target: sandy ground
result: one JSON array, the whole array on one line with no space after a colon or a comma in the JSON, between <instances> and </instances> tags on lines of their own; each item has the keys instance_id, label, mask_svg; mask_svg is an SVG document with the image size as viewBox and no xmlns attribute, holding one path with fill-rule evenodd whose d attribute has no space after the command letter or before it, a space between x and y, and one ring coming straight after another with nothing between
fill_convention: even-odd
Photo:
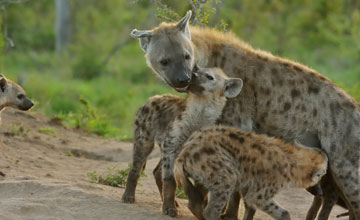
<instances>
[{"instance_id":1,"label":"sandy ground","mask_svg":"<svg viewBox=\"0 0 360 220\"><path fill-rule=\"evenodd\" d=\"M152 153L145 171L148 177L142 178L136 192L136 204L123 204L120 199L124 189L90 183L86 174L90 171L96 171L102 173L106 172L107 167L117 165L121 168L126 168L132 157L132 144L93 136L77 130L66 128L50 119L38 113L32 112L23 113L12 109L7 109L2 114L2 124L0 130L0 170L5 176L0 175L0 220L51 220L59 219L70 220L74 219L79 220L113 220L159 220L174 219L161 214L161 200L151 172L159 160L159 154L158 150ZM293 219L304 219L313 197L303 190L294 189L280 193L276 199L281 205L290 211ZM186 208L186 200L178 199L180 203L179 211L181 220L196 220ZM255 220L267 220L272 218L258 210ZM39 128L51 127L55 130L54 134L40 133ZM330 219L336 219L336 215L345 212L337 206L333 211ZM14 135L14 126L22 124L24 131ZM67 151L72 151L75 156L69 157ZM241 207L239 215L243 214L245 208Z\"/></svg>"}]
</instances>

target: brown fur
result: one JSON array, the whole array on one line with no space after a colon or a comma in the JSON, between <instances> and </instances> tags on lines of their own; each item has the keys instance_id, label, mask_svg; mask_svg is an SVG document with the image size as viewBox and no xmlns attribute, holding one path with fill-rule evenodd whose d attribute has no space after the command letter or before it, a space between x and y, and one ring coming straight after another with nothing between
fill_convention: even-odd
<instances>
[{"instance_id":1,"label":"brown fur","mask_svg":"<svg viewBox=\"0 0 360 220\"><path fill-rule=\"evenodd\" d=\"M154 170L154 174L158 188L164 200L175 200L170 196L174 193L172 188L162 189L162 172L166 173L164 178L168 175L170 167L173 167L174 159L177 154L181 149L182 145L193 131L205 126L214 124L219 117L226 102L226 97L236 95L240 92L243 82L239 79L230 79L218 68L202 69L197 73L193 73L198 76L193 79L189 89L189 94L187 98L181 98L170 95L156 96L151 98L137 111L134 121L134 141L133 164L128 177L125 191L121 200L127 203L133 203L135 200L135 191L140 172L145 165L148 156L154 148L155 141L162 146L162 159ZM175 204L173 201L172 206L165 208L167 211L172 209ZM207 79L210 75L213 79L211 80ZM175 216L176 210L173 214Z\"/></svg>"},{"instance_id":2,"label":"brown fur","mask_svg":"<svg viewBox=\"0 0 360 220\"><path fill-rule=\"evenodd\" d=\"M178 23L162 23L152 31L148 31L146 57L147 64L163 79L170 85L174 87L170 79L177 79L186 78L187 70L195 63L203 67L221 67L229 76L242 78L244 82L243 92L236 98L230 99L225 107L219 123L238 127L242 130L251 130L291 141L300 138L305 140L311 137L318 139L319 145L328 155L331 174L336 185L344 196L346 204L352 214L352 219L360 219L360 135L360 107L349 95L324 76L312 69L296 62L274 56L269 53L253 48L230 33L221 33L215 30L184 25L185 21L183 19ZM165 58L176 61L173 65L161 66L157 58ZM140 31L134 31L138 34L132 36L143 39L144 34ZM190 53L191 60L186 61L184 57L185 53ZM190 18L188 13L185 20ZM181 65L174 64L181 61Z\"/></svg>"},{"instance_id":3,"label":"brown fur","mask_svg":"<svg viewBox=\"0 0 360 220\"><path fill-rule=\"evenodd\" d=\"M25 91L19 85L12 81L6 78L2 75L0 75L0 111L4 109L6 107L10 107L25 111L28 110L34 105L32 101L28 98L27 97Z\"/></svg>"},{"instance_id":4,"label":"brown fur","mask_svg":"<svg viewBox=\"0 0 360 220\"><path fill-rule=\"evenodd\" d=\"M305 188L316 184L326 172L327 166L327 156L319 149L308 148L299 144L295 145L287 144L283 141L279 139L271 138L265 135L258 135L252 132L244 132L232 127L217 126L211 128L203 129L194 133L184 145L184 148L179 155L176 161L175 168L175 176L182 186L189 183L185 178L192 178L195 183L203 185L209 192L209 201L205 209L203 214L206 220L221 220L220 216L222 209L234 191L239 191L242 195L247 206L254 208L258 208L266 212L274 218L279 220L290 219L289 213L280 207L272 200L276 193L283 189L290 187L296 187Z\"/></svg>"}]
</instances>

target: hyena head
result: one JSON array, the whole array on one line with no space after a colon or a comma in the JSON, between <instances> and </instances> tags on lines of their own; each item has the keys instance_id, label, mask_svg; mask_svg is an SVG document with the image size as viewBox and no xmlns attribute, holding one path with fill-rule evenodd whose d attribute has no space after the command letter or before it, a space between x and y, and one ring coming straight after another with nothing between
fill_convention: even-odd
<instances>
[{"instance_id":1,"label":"hyena head","mask_svg":"<svg viewBox=\"0 0 360 220\"><path fill-rule=\"evenodd\" d=\"M230 78L219 68L213 67L215 68L199 68L195 65L193 70L192 79L189 85L187 90L189 94L194 93L192 94L208 97L223 97L232 98L237 96L240 92L242 88L243 84L242 80L239 78Z\"/></svg>"},{"instance_id":2,"label":"hyena head","mask_svg":"<svg viewBox=\"0 0 360 220\"><path fill-rule=\"evenodd\" d=\"M139 39L141 47L146 54L146 62L149 67L152 68L155 73L168 84L179 92L186 92L186 89L191 80L191 74L194 64L194 52L189 29L189 20L191 17L191 11L188 12L181 20L176 23L163 23L151 30L147 31L142 31L135 29L131 32L131 36Z\"/></svg>"},{"instance_id":3,"label":"hyena head","mask_svg":"<svg viewBox=\"0 0 360 220\"><path fill-rule=\"evenodd\" d=\"M14 82L5 78L3 75L0 75L0 110L7 106L11 107L25 111L30 109L34 104L29 98L27 98L25 91L17 84Z\"/></svg>"}]
</instances>

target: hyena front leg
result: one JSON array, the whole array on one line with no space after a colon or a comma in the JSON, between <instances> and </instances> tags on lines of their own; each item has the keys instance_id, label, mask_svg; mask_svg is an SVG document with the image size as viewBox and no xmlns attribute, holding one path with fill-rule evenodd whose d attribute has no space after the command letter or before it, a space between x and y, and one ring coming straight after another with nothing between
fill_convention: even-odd
<instances>
[{"instance_id":1,"label":"hyena front leg","mask_svg":"<svg viewBox=\"0 0 360 220\"><path fill-rule=\"evenodd\" d=\"M336 184L343 195L345 200L346 205L349 209L350 214L350 218L355 220L360 219L360 193L359 191L360 185L359 162L357 157L356 161L354 160L355 164L351 163L351 160L346 160L343 158L330 158L335 155L330 155L329 163L331 170L331 174ZM354 154L359 154L359 152L354 152Z\"/></svg>"},{"instance_id":2,"label":"hyena front leg","mask_svg":"<svg viewBox=\"0 0 360 220\"><path fill-rule=\"evenodd\" d=\"M222 186L224 186L232 183L230 182L232 181L227 181L225 181L230 183L228 183L219 185L209 191L209 198L208 203L203 213L203 215L206 219L207 220L221 220L221 214L223 209L227 202L230 198L233 192L233 187L229 187L227 188Z\"/></svg>"},{"instance_id":3,"label":"hyena front leg","mask_svg":"<svg viewBox=\"0 0 360 220\"><path fill-rule=\"evenodd\" d=\"M133 161L131 169L128 176L125 191L122 197L122 201L125 203L134 203L135 201L135 192L137 184L141 171L144 169L148 155L151 153L154 147L154 141L141 141L144 140L154 140L149 138L145 138L141 140L135 138L133 157Z\"/></svg>"},{"instance_id":4,"label":"hyena front leg","mask_svg":"<svg viewBox=\"0 0 360 220\"><path fill-rule=\"evenodd\" d=\"M161 148L163 149L162 158L162 173L163 187L162 191L163 199L163 203L162 208L163 214L168 215L172 217L176 217L177 215L177 211L176 207L175 198L177 184L175 180L173 172L175 159L178 152L175 150L166 149L166 145Z\"/></svg>"},{"instance_id":5,"label":"hyena front leg","mask_svg":"<svg viewBox=\"0 0 360 220\"><path fill-rule=\"evenodd\" d=\"M259 196L255 201L255 203L256 207L265 212L277 220L292 220L288 211L282 208L272 199L265 200L264 198L260 199L259 200Z\"/></svg>"},{"instance_id":6,"label":"hyena front leg","mask_svg":"<svg viewBox=\"0 0 360 220\"><path fill-rule=\"evenodd\" d=\"M244 201L245 208L245 212L243 218L243 220L253 220L256 210L255 208L250 206L245 202Z\"/></svg>"},{"instance_id":7,"label":"hyena front leg","mask_svg":"<svg viewBox=\"0 0 360 220\"><path fill-rule=\"evenodd\" d=\"M155 181L157 185L161 198L163 199L162 190L163 186L162 177L162 163L161 158L160 160L156 167L155 167L153 171L153 175L155 179Z\"/></svg>"},{"instance_id":8,"label":"hyena front leg","mask_svg":"<svg viewBox=\"0 0 360 220\"><path fill-rule=\"evenodd\" d=\"M234 192L231 196L230 200L225 213L222 217L223 220L237 220L238 218L239 205L241 197L239 192L238 191L234 191Z\"/></svg>"}]
</instances>

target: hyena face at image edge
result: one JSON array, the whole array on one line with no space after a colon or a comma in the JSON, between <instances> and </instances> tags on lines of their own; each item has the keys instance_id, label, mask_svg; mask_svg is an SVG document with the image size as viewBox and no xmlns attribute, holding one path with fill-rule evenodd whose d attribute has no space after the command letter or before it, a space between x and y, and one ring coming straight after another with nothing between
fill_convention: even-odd
<instances>
[{"instance_id":1,"label":"hyena face at image edge","mask_svg":"<svg viewBox=\"0 0 360 220\"><path fill-rule=\"evenodd\" d=\"M25 91L17 84L14 82L5 78L3 75L0 75L0 110L1 110L6 107L10 107L25 111L29 110L34 104L26 95Z\"/></svg>"}]
</instances>

